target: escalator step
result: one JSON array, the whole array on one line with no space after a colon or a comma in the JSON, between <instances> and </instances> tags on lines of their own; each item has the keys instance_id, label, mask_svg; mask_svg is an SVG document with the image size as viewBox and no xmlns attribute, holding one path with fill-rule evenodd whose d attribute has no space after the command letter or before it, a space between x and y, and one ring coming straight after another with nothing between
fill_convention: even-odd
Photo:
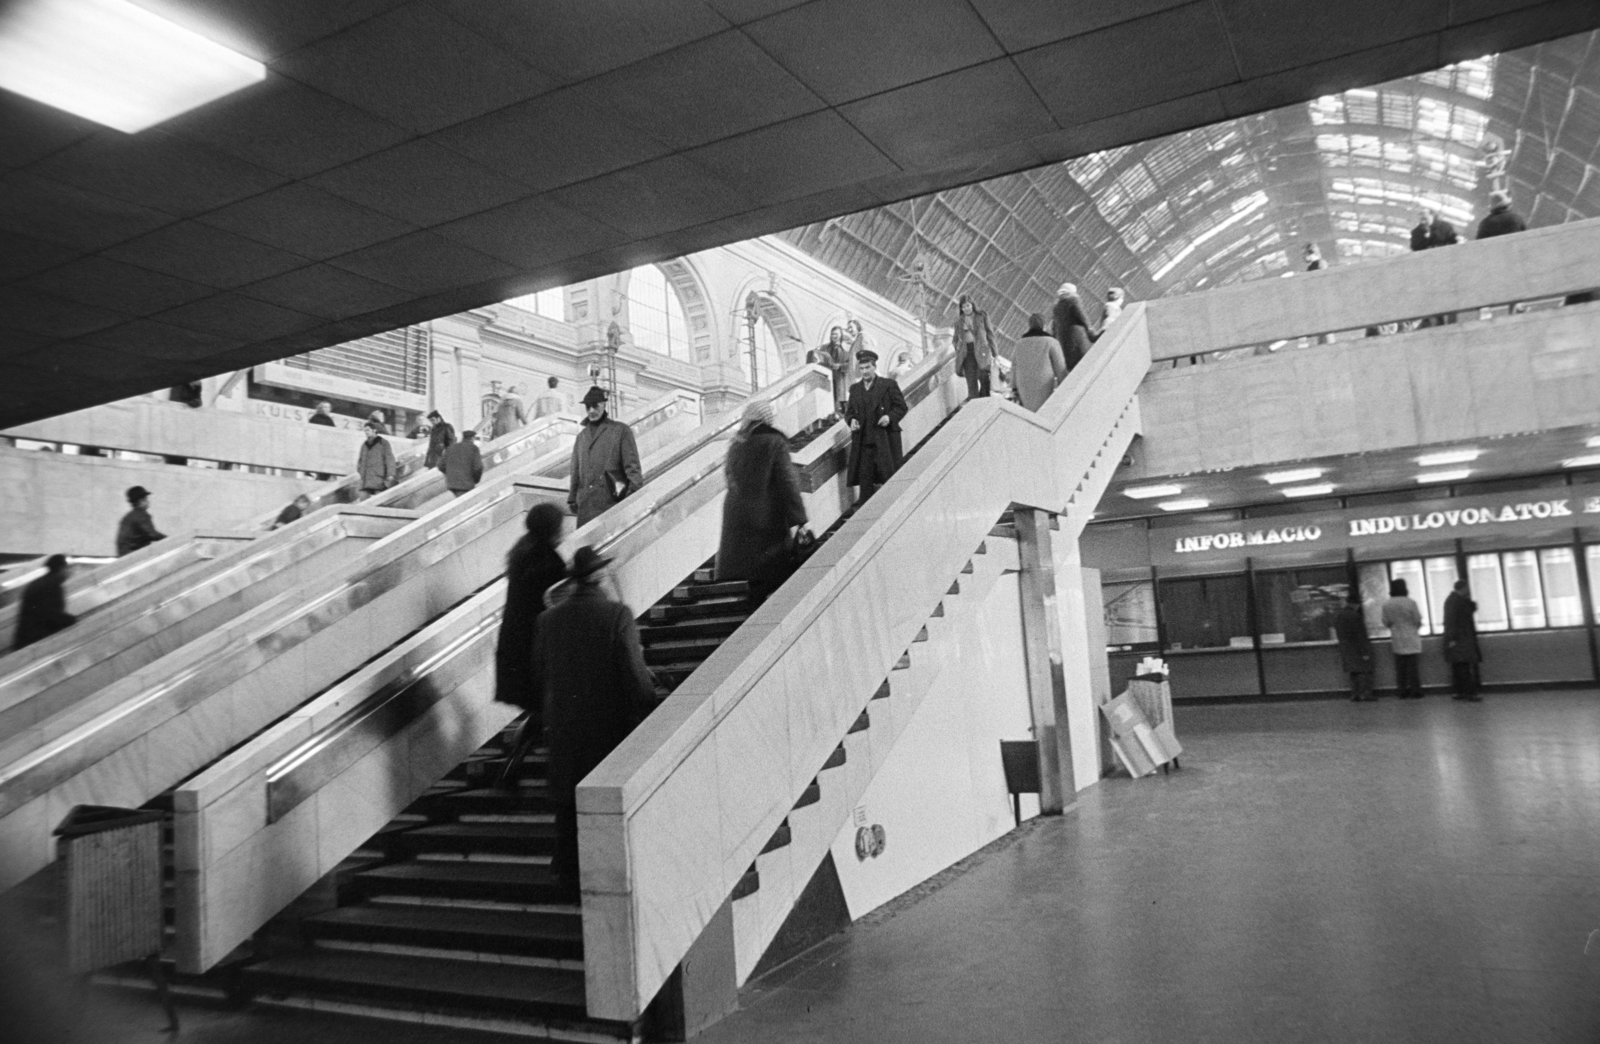
<instances>
[{"instance_id":1,"label":"escalator step","mask_svg":"<svg viewBox=\"0 0 1600 1044\"><path fill-rule=\"evenodd\" d=\"M864 709L858 716L847 731L847 735L865 731L870 727L870 718L868 712Z\"/></svg>"},{"instance_id":2,"label":"escalator step","mask_svg":"<svg viewBox=\"0 0 1600 1044\"><path fill-rule=\"evenodd\" d=\"M402 896L488 901L515 904L543 904L560 902L562 898L547 867L535 864L456 861L411 861L383 866L352 875L351 886L361 897Z\"/></svg>"},{"instance_id":3,"label":"escalator step","mask_svg":"<svg viewBox=\"0 0 1600 1044\"><path fill-rule=\"evenodd\" d=\"M820 800L820 782L814 778L795 802L793 809L799 809L815 803Z\"/></svg>"},{"instance_id":4,"label":"escalator step","mask_svg":"<svg viewBox=\"0 0 1600 1044\"><path fill-rule=\"evenodd\" d=\"M842 742L830 754L822 767L823 770L834 768L844 764L847 759L847 752Z\"/></svg>"},{"instance_id":5,"label":"escalator step","mask_svg":"<svg viewBox=\"0 0 1600 1044\"><path fill-rule=\"evenodd\" d=\"M792 839L791 828L786 818L761 850L760 854L765 854L790 844Z\"/></svg>"}]
</instances>

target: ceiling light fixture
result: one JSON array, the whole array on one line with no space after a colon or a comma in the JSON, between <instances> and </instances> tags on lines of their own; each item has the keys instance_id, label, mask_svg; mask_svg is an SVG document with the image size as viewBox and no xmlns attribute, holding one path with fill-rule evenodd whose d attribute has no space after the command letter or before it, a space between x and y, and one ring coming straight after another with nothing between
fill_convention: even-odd
<instances>
[{"instance_id":1,"label":"ceiling light fixture","mask_svg":"<svg viewBox=\"0 0 1600 1044\"><path fill-rule=\"evenodd\" d=\"M23 0L0 19L0 87L130 134L265 79L265 65L125 0Z\"/></svg>"},{"instance_id":2,"label":"ceiling light fixture","mask_svg":"<svg viewBox=\"0 0 1600 1044\"><path fill-rule=\"evenodd\" d=\"M1157 507L1164 511L1174 512L1203 509L1211 505L1207 499L1195 498L1159 502Z\"/></svg>"},{"instance_id":3,"label":"ceiling light fixture","mask_svg":"<svg viewBox=\"0 0 1600 1044\"><path fill-rule=\"evenodd\" d=\"M1432 467L1468 463L1474 461L1481 455L1481 451L1475 448L1463 449L1426 454L1415 458L1416 463L1423 467Z\"/></svg>"},{"instance_id":4,"label":"ceiling light fixture","mask_svg":"<svg viewBox=\"0 0 1600 1044\"><path fill-rule=\"evenodd\" d=\"M1419 474L1416 479L1419 484L1430 484L1450 482L1466 478L1473 472L1467 468L1456 469Z\"/></svg>"},{"instance_id":5,"label":"ceiling light fixture","mask_svg":"<svg viewBox=\"0 0 1600 1044\"><path fill-rule=\"evenodd\" d=\"M1175 495L1183 492L1183 486L1174 484L1163 484L1138 487L1128 487L1123 490L1123 495L1133 499L1150 499Z\"/></svg>"},{"instance_id":6,"label":"ceiling light fixture","mask_svg":"<svg viewBox=\"0 0 1600 1044\"><path fill-rule=\"evenodd\" d=\"M1320 496L1331 493L1336 486L1331 483L1321 483L1319 484L1284 487L1279 490L1285 497L1294 498Z\"/></svg>"},{"instance_id":7,"label":"ceiling light fixture","mask_svg":"<svg viewBox=\"0 0 1600 1044\"><path fill-rule=\"evenodd\" d=\"M1563 467L1570 468L1580 468L1600 466L1600 454L1590 454L1566 459L1561 462Z\"/></svg>"},{"instance_id":8,"label":"ceiling light fixture","mask_svg":"<svg viewBox=\"0 0 1600 1044\"><path fill-rule=\"evenodd\" d=\"M1303 482L1319 478L1325 473L1326 469L1322 468L1312 467L1268 473L1262 476L1263 480L1270 484L1277 485L1288 483Z\"/></svg>"}]
</instances>

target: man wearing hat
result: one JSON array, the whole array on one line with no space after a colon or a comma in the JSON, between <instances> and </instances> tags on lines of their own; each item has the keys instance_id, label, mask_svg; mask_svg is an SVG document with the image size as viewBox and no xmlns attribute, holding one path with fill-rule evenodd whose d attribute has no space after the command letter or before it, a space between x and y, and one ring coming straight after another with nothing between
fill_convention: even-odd
<instances>
[{"instance_id":1,"label":"man wearing hat","mask_svg":"<svg viewBox=\"0 0 1600 1044\"><path fill-rule=\"evenodd\" d=\"M165 539L165 535L157 530L148 511L150 492L143 487L135 485L127 490L126 497L132 509L120 519L116 540L116 552L119 557L132 553L158 540Z\"/></svg>"},{"instance_id":2,"label":"man wearing hat","mask_svg":"<svg viewBox=\"0 0 1600 1044\"><path fill-rule=\"evenodd\" d=\"M898 469L902 461L901 422L908 410L902 391L893 378L878 376L876 369L878 355L869 348L857 352L856 359L862 378L851 386L845 410L845 418L852 432L847 479L848 483L859 487L858 503L863 502Z\"/></svg>"},{"instance_id":3,"label":"man wearing hat","mask_svg":"<svg viewBox=\"0 0 1600 1044\"><path fill-rule=\"evenodd\" d=\"M1490 194L1490 211L1481 221L1475 238L1479 240L1502 235L1526 231L1527 226L1524 219L1511 210L1512 199L1508 191L1496 189Z\"/></svg>"},{"instance_id":4,"label":"man wearing hat","mask_svg":"<svg viewBox=\"0 0 1600 1044\"><path fill-rule=\"evenodd\" d=\"M607 393L598 386L591 386L582 401L587 414L574 444L570 477L569 506L577 517L577 526L582 526L643 485L641 466L634 435L628 426L609 417L606 409Z\"/></svg>"},{"instance_id":5,"label":"man wearing hat","mask_svg":"<svg viewBox=\"0 0 1600 1044\"><path fill-rule=\"evenodd\" d=\"M456 442L456 433L452 426L446 422L438 410L434 409L427 414L429 426L429 443L425 458L424 467L429 468L440 467L447 449Z\"/></svg>"},{"instance_id":6,"label":"man wearing hat","mask_svg":"<svg viewBox=\"0 0 1600 1044\"><path fill-rule=\"evenodd\" d=\"M588 545L578 548L567 571L570 594L537 617L530 676L543 680L543 720L548 748L549 794L556 811L557 838L551 869L561 901L575 901L579 895L578 846L575 794L577 784L615 749L654 706L655 681L646 666L632 609L609 595L603 583L610 561Z\"/></svg>"}]
</instances>

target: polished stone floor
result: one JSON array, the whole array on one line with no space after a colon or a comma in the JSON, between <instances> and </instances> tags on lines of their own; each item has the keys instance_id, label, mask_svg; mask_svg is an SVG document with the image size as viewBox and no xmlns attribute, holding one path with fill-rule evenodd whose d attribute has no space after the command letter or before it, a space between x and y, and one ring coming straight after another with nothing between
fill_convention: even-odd
<instances>
[{"instance_id":1,"label":"polished stone floor","mask_svg":"<svg viewBox=\"0 0 1600 1044\"><path fill-rule=\"evenodd\" d=\"M1325 702L1178 709L1184 769L1168 777L1109 781L1082 794L1075 813L1031 824L745 990L742 1009L698 1038L704 1044L847 1042L1284 1042L1600 1043L1600 934L1600 839L1600 693L1559 692L1491 696L1479 706L1433 697L1412 704ZM283 1013L189 1011L182 1040L214 1044L285 1040L315 1044L383 1038L387 1044L428 1044L489 1038L440 1030ZM88 1040L162 1041L159 1015L142 999L97 1000Z\"/></svg>"}]
</instances>

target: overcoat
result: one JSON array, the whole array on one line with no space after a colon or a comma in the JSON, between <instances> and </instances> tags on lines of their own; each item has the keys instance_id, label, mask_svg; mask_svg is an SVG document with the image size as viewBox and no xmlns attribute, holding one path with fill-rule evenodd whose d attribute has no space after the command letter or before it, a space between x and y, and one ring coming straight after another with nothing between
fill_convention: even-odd
<instances>
[{"instance_id":1,"label":"overcoat","mask_svg":"<svg viewBox=\"0 0 1600 1044\"><path fill-rule=\"evenodd\" d=\"M643 485L642 469L634 435L627 425L603 415L599 421L585 420L574 443L569 486L569 506L577 517L577 525L582 526Z\"/></svg>"},{"instance_id":2,"label":"overcoat","mask_svg":"<svg viewBox=\"0 0 1600 1044\"><path fill-rule=\"evenodd\" d=\"M532 661L533 676L543 680L543 724L549 741L553 785L572 786L616 747L654 705L654 681L645 664L633 614L627 606L608 597L596 584L578 584L566 600L541 613L536 622Z\"/></svg>"},{"instance_id":3,"label":"overcoat","mask_svg":"<svg viewBox=\"0 0 1600 1044\"><path fill-rule=\"evenodd\" d=\"M144 509L134 508L126 513L119 522L116 540L116 550L119 557L129 554L166 537L157 530L148 511Z\"/></svg>"},{"instance_id":4,"label":"overcoat","mask_svg":"<svg viewBox=\"0 0 1600 1044\"><path fill-rule=\"evenodd\" d=\"M1445 599L1443 614L1443 636L1445 657L1448 662L1477 663L1482 659L1475 622L1476 602L1457 591L1452 591Z\"/></svg>"},{"instance_id":5,"label":"overcoat","mask_svg":"<svg viewBox=\"0 0 1600 1044\"><path fill-rule=\"evenodd\" d=\"M440 465L445 477L447 488L453 492L472 490L481 479L483 472L483 465L481 452L475 441L464 440L446 450Z\"/></svg>"},{"instance_id":6,"label":"overcoat","mask_svg":"<svg viewBox=\"0 0 1600 1044\"><path fill-rule=\"evenodd\" d=\"M1093 340L1089 332L1089 324L1078 297L1059 297L1055 303L1052 314L1052 333L1061 347L1068 369L1074 368L1087 352Z\"/></svg>"},{"instance_id":7,"label":"overcoat","mask_svg":"<svg viewBox=\"0 0 1600 1044\"><path fill-rule=\"evenodd\" d=\"M397 475L395 459L388 441L382 435L375 435L363 442L358 453L357 470L359 490L381 491L393 485Z\"/></svg>"},{"instance_id":8,"label":"overcoat","mask_svg":"<svg viewBox=\"0 0 1600 1044\"><path fill-rule=\"evenodd\" d=\"M865 476L867 482L875 484L886 480L902 464L901 422L909 410L897 381L891 378L877 376L869 389L863 380L851 385L844 420L859 422L859 428L852 432L847 479L848 484L860 486L864 477L861 472L863 450L873 450L876 475ZM878 426L878 418L888 416L891 422L885 427Z\"/></svg>"},{"instance_id":9,"label":"overcoat","mask_svg":"<svg viewBox=\"0 0 1600 1044\"><path fill-rule=\"evenodd\" d=\"M725 466L727 490L723 505L721 537L716 562L717 580L761 580L781 576L787 571L785 557L788 530L808 520L787 440L776 428L758 423L734 441L728 451Z\"/></svg>"},{"instance_id":10,"label":"overcoat","mask_svg":"<svg viewBox=\"0 0 1600 1044\"><path fill-rule=\"evenodd\" d=\"M1334 626L1341 658L1342 668L1346 673L1367 673L1375 670L1373 650L1362 607L1346 604L1337 610L1334 616Z\"/></svg>"},{"instance_id":11,"label":"overcoat","mask_svg":"<svg viewBox=\"0 0 1600 1044\"><path fill-rule=\"evenodd\" d=\"M1383 605L1381 611L1382 623L1391 630L1391 650L1394 655L1415 655L1421 652L1420 629L1422 625L1420 610L1416 602L1408 596L1396 596L1388 599Z\"/></svg>"},{"instance_id":12,"label":"overcoat","mask_svg":"<svg viewBox=\"0 0 1600 1044\"><path fill-rule=\"evenodd\" d=\"M499 438L524 426L527 421L526 411L523 401L519 396L508 394L501 401L495 414L492 431L492 438Z\"/></svg>"},{"instance_id":13,"label":"overcoat","mask_svg":"<svg viewBox=\"0 0 1600 1044\"><path fill-rule=\"evenodd\" d=\"M431 429L429 436L429 443L424 462L426 468L433 468L439 466L447 449L456 442L456 434L453 428L449 423L441 421Z\"/></svg>"},{"instance_id":14,"label":"overcoat","mask_svg":"<svg viewBox=\"0 0 1600 1044\"><path fill-rule=\"evenodd\" d=\"M527 711L543 713L543 693L533 669L533 651L537 618L547 608L547 592L566 576L566 564L553 547L543 546L530 534L521 538L508 555L506 599L496 650L496 701L515 705Z\"/></svg>"},{"instance_id":15,"label":"overcoat","mask_svg":"<svg viewBox=\"0 0 1600 1044\"><path fill-rule=\"evenodd\" d=\"M1495 205L1480 222L1476 237L1480 240L1497 236L1525 231L1527 227L1525 221L1518 215L1509 209L1509 205Z\"/></svg>"},{"instance_id":16,"label":"overcoat","mask_svg":"<svg viewBox=\"0 0 1600 1044\"><path fill-rule=\"evenodd\" d=\"M1011 381L1021 405L1028 410L1037 412L1069 372L1061 347L1054 337L1047 335L1033 335L1020 338L1012 351Z\"/></svg>"},{"instance_id":17,"label":"overcoat","mask_svg":"<svg viewBox=\"0 0 1600 1044\"><path fill-rule=\"evenodd\" d=\"M991 363L993 351L993 335L987 314L981 310L975 310L973 314L957 313L952 335L958 362L957 372L965 372L967 338L971 334L974 359L980 371L987 372Z\"/></svg>"},{"instance_id":18,"label":"overcoat","mask_svg":"<svg viewBox=\"0 0 1600 1044\"><path fill-rule=\"evenodd\" d=\"M32 581L24 588L19 609L13 649L20 649L65 628L75 622L75 617L65 611L64 576L50 571L44 575Z\"/></svg>"}]
</instances>

